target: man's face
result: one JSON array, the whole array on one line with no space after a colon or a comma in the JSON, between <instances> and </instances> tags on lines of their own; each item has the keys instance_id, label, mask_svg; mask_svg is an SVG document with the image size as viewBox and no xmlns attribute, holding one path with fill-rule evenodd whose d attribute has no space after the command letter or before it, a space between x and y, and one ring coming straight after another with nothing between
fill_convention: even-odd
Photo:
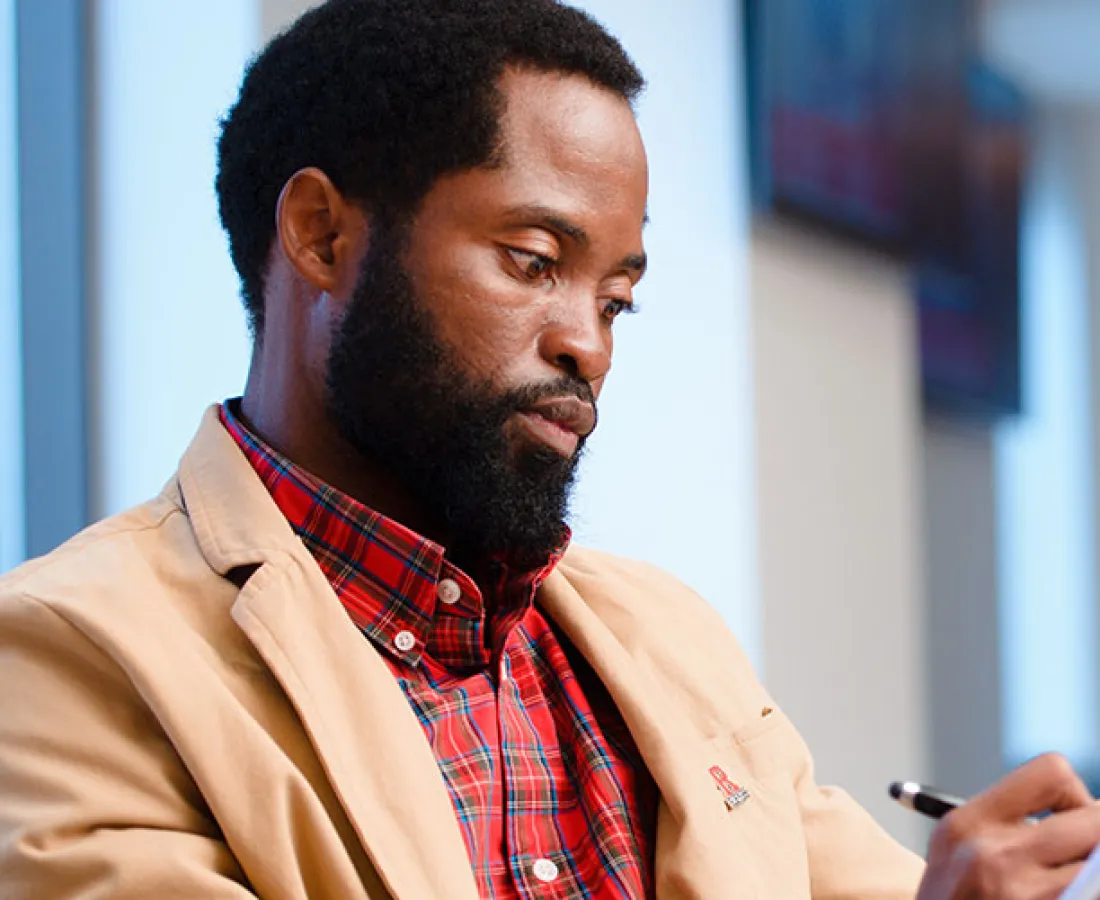
<instances>
[{"instance_id":1,"label":"man's face","mask_svg":"<svg viewBox=\"0 0 1100 900\"><path fill-rule=\"evenodd\" d=\"M409 224L374 221L358 287L334 338L327 374L329 411L342 434L356 449L388 470L457 541L464 553L537 562L560 541L570 488L584 440L595 426L595 402L611 364L613 321L631 302L631 291L644 270L642 238L647 188L645 155L632 113L625 101L579 77L511 71L503 78L502 164L441 178Z\"/></svg>"}]
</instances>

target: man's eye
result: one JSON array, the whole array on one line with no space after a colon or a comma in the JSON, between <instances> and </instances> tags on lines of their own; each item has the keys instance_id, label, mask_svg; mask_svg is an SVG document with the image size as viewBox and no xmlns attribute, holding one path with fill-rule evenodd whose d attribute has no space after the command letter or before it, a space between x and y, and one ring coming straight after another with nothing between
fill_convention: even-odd
<instances>
[{"instance_id":1,"label":"man's eye","mask_svg":"<svg viewBox=\"0 0 1100 900\"><path fill-rule=\"evenodd\" d=\"M541 280L551 273L558 261L550 257L534 252L513 249L509 251L527 280L536 281Z\"/></svg>"},{"instance_id":2,"label":"man's eye","mask_svg":"<svg viewBox=\"0 0 1100 900\"><path fill-rule=\"evenodd\" d=\"M608 321L612 321L622 314L631 314L637 311L635 304L631 300L616 299L606 300L603 309L603 315Z\"/></svg>"}]
</instances>

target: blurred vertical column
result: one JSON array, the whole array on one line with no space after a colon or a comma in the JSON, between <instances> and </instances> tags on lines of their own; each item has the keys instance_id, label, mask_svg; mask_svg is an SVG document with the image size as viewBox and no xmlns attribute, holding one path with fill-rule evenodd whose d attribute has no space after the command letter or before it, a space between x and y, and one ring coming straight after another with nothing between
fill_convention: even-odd
<instances>
[{"instance_id":1,"label":"blurred vertical column","mask_svg":"<svg viewBox=\"0 0 1100 900\"><path fill-rule=\"evenodd\" d=\"M1026 417L998 435L997 480L1000 504L1001 657L1005 757L1015 763L1042 750L1057 749L1094 774L1100 757L1100 691L1097 686L1099 641L1097 612L1100 523L1100 406L1097 402L1100 379L1100 196L1100 55L1100 6L1083 0L1047 0L1043 4L1000 0L989 5L986 35L989 50L1029 91L1037 108L1033 173L1024 232L1024 299L1023 305Z\"/></svg>"},{"instance_id":2,"label":"blurred vertical column","mask_svg":"<svg viewBox=\"0 0 1100 900\"><path fill-rule=\"evenodd\" d=\"M757 412L758 512L767 684L814 750L819 778L848 790L897 838L915 849L923 849L924 823L890 801L884 786L899 778L922 780L928 774L925 644L921 628L919 394L914 313L906 270L899 262L806 228L779 222L755 226L753 236L753 299Z\"/></svg>"},{"instance_id":3,"label":"blurred vertical column","mask_svg":"<svg viewBox=\"0 0 1100 900\"><path fill-rule=\"evenodd\" d=\"M995 475L996 431L984 425L931 416L926 420L923 437L925 620L931 748L931 776L936 784L962 795L974 794L994 782L1004 769L1001 693L1001 653L999 593L998 490Z\"/></svg>"},{"instance_id":4,"label":"blurred vertical column","mask_svg":"<svg viewBox=\"0 0 1100 900\"><path fill-rule=\"evenodd\" d=\"M92 206L90 217L92 320L90 351L95 380L92 390L92 505L96 516L115 512L152 496L172 473L206 406L242 390L251 348L225 239L219 225L213 188L217 123L235 97L246 61L259 45L260 0L190 0L186 3L139 0L100 0L93 4L94 68Z\"/></svg>"},{"instance_id":5,"label":"blurred vertical column","mask_svg":"<svg viewBox=\"0 0 1100 900\"><path fill-rule=\"evenodd\" d=\"M0 572L4 572L22 560L25 552L24 530L22 360L19 278L17 107L15 0L0 0Z\"/></svg>"},{"instance_id":6,"label":"blurred vertical column","mask_svg":"<svg viewBox=\"0 0 1100 900\"><path fill-rule=\"evenodd\" d=\"M25 550L31 556L50 550L85 525L88 517L86 414L87 385L84 228L86 156L85 108L86 58L85 5L71 0L17 0L15 7L18 108L19 196L22 390Z\"/></svg>"},{"instance_id":7,"label":"blurred vertical column","mask_svg":"<svg viewBox=\"0 0 1100 900\"><path fill-rule=\"evenodd\" d=\"M1026 414L1020 421L1004 426L998 436L996 471L999 497L1001 658L1005 759L1014 764L1047 749L1056 749L1089 768L1098 749L1095 662L1097 649L1094 469L1098 448L1093 441L1097 413L1093 372L1099 347L1090 337L1090 294L1100 294L1090 283L1086 260L1087 219L1100 216L1100 208L1086 210L1086 168L1074 113L1046 109L1036 118L1034 163L1023 243L1025 273L1023 315Z\"/></svg>"}]
</instances>

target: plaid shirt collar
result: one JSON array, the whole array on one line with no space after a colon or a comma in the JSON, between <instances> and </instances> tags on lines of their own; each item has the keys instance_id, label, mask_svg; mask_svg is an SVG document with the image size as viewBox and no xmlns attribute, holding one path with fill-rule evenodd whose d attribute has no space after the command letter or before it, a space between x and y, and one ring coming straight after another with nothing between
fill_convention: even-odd
<instances>
[{"instance_id":1,"label":"plaid shirt collar","mask_svg":"<svg viewBox=\"0 0 1100 900\"><path fill-rule=\"evenodd\" d=\"M489 664L495 651L533 603L535 592L563 556L571 535L566 528L561 545L541 568L517 570L496 559L488 565L483 591L471 577L447 561L444 548L326 484L269 446L244 423L237 399L221 404L220 419L258 474L288 522L313 555L355 624L383 653L416 667L426 652L455 668L480 668ZM449 626L437 641L436 618L441 613L467 620L461 628Z\"/></svg>"}]
</instances>

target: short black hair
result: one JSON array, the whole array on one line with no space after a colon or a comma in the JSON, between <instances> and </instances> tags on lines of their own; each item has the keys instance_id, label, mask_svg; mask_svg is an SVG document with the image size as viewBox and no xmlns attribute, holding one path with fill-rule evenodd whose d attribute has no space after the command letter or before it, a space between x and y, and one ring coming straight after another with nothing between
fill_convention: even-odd
<instances>
[{"instance_id":1,"label":"short black hair","mask_svg":"<svg viewBox=\"0 0 1100 900\"><path fill-rule=\"evenodd\" d=\"M644 79L618 41L586 13L553 0L330 0L304 14L249 63L238 99L221 124L216 185L220 216L242 287L242 295L254 338L262 334L264 277L276 229L276 206L282 189L295 172L312 165L324 171L342 193L380 217L410 215L440 176L490 163L499 145L500 79L508 65L583 76L633 103L644 87Z\"/></svg>"}]
</instances>

